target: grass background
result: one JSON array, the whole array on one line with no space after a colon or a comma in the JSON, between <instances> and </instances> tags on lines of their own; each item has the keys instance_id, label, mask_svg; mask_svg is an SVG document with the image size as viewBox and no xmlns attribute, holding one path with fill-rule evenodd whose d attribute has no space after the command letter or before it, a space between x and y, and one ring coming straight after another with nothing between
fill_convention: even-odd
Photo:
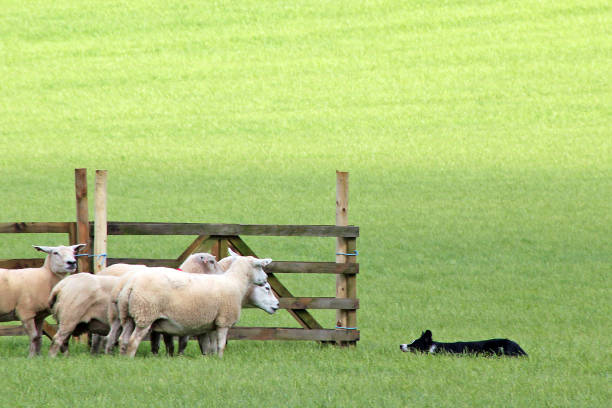
<instances>
[{"instance_id":1,"label":"grass background","mask_svg":"<svg viewBox=\"0 0 612 408\"><path fill-rule=\"evenodd\" d=\"M232 342L223 360L200 358L192 344L185 359L151 358L144 346L134 362L111 356L92 358L77 343L70 358L28 360L26 338L0 338L0 406L133 405L358 406L607 406L611 398L610 292L612 171L610 6L605 1L327 1L145 2L60 0L53 2L0 0L0 222L74 220L74 167L88 167L93 194L93 169L109 169L109 220L125 221L334 224L335 169L351 171L349 222L360 226L358 295L362 305L357 317L362 339L355 350L340 350L303 342ZM531 356L526 360L400 355L397 344L413 340L427 327L440 342L504 336L517 341ZM280 260L334 260L333 239L247 238L247 242L261 255ZM170 257L179 255L192 238L110 237L109 252L114 256ZM59 235L3 235L0 242L0 258L36 257L30 245L58 245ZM331 296L335 291L333 277L283 277L296 296ZM248 309L240 324L295 325L285 311L270 317ZM314 313L328 328L334 326L334 312Z\"/></svg>"}]
</instances>

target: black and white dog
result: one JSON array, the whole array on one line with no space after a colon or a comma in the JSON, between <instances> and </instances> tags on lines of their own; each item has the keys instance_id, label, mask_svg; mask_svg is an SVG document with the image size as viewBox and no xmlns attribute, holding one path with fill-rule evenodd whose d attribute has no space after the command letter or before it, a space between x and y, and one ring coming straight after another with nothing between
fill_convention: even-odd
<instances>
[{"instance_id":1,"label":"black and white dog","mask_svg":"<svg viewBox=\"0 0 612 408\"><path fill-rule=\"evenodd\" d=\"M447 353L458 353L515 356L527 356L527 353L516 343L508 339L494 339L478 341L446 343L438 342L432 340L432 331L426 330L419 338L410 344L400 344L400 350L404 352L412 351L410 352Z\"/></svg>"}]
</instances>

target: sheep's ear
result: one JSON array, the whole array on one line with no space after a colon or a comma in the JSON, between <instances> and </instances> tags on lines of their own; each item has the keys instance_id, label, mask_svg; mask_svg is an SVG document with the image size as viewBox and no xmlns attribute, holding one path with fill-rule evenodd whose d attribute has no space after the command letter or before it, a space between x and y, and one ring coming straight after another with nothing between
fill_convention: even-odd
<instances>
[{"instance_id":1,"label":"sheep's ear","mask_svg":"<svg viewBox=\"0 0 612 408\"><path fill-rule=\"evenodd\" d=\"M268 265L272 262L272 259L268 258L264 258L266 259L259 259L255 261L255 264L261 266L262 268Z\"/></svg>"},{"instance_id":2,"label":"sheep's ear","mask_svg":"<svg viewBox=\"0 0 612 408\"><path fill-rule=\"evenodd\" d=\"M239 254L235 253L232 249L228 247L228 252L229 256L231 256L233 258L240 256Z\"/></svg>"},{"instance_id":3,"label":"sheep's ear","mask_svg":"<svg viewBox=\"0 0 612 408\"><path fill-rule=\"evenodd\" d=\"M53 248L54 247L44 246L37 246L33 245L34 248L39 251L43 252L48 253L52 252Z\"/></svg>"},{"instance_id":4,"label":"sheep's ear","mask_svg":"<svg viewBox=\"0 0 612 408\"><path fill-rule=\"evenodd\" d=\"M80 252L79 251L88 245L86 244L77 244L70 247L72 248L74 253Z\"/></svg>"}]
</instances>

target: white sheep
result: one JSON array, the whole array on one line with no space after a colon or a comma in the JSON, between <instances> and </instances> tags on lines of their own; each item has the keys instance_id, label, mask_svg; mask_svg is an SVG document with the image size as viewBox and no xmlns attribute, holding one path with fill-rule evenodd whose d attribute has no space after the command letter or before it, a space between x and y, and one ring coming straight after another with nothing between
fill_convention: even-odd
<instances>
[{"instance_id":1,"label":"white sheep","mask_svg":"<svg viewBox=\"0 0 612 408\"><path fill-rule=\"evenodd\" d=\"M222 259L217 263L213 255L206 253L199 253L191 256L178 269L185 272L198 273L217 274L224 273L229 267L237 254L230 249L228 249L230 256ZM278 300L273 293L269 284L262 286L257 286L251 287L243 305L254 306L272 314L278 309ZM163 335L165 345L169 355L173 355L174 347L172 341L173 336L163 333L153 331L150 333L151 347L153 354L157 354L159 347L159 336ZM213 331L196 336L203 355L209 352L213 344L209 337L215 336L216 332ZM116 305L116 297L129 278L125 278L122 283L116 286L114 294L115 300L112 313L113 317L118 323L115 327L120 327L118 312ZM130 265L124 264L116 264L104 270L119 276L127 271ZM178 354L182 355L188 344L189 336L179 336L179 343ZM127 335L121 342L123 350L126 346L129 339ZM111 350L108 345L115 342L116 338L111 339L107 338L107 349Z\"/></svg>"},{"instance_id":2,"label":"white sheep","mask_svg":"<svg viewBox=\"0 0 612 408\"><path fill-rule=\"evenodd\" d=\"M42 327L45 318L50 315L48 308L48 299L53 286L69 274L76 271L77 265L75 254L87 244L79 244L71 246L59 246L55 247L43 246L33 246L37 250L47 253L43 266L38 268L12 269L0 269L0 322L20 320L30 340L29 357L40 354L42 339Z\"/></svg>"},{"instance_id":3,"label":"white sheep","mask_svg":"<svg viewBox=\"0 0 612 408\"><path fill-rule=\"evenodd\" d=\"M105 335L109 332L108 313L108 307L111 291L120 279L115 276L100 276L87 273L81 273L67 277L54 286L49 297L49 308L59 323L57 332L53 338L49 351L49 357L55 357L60 349L66 356L68 352L68 341L71 335L78 335L87 331L97 335L92 337L92 354L97 352L100 342L100 335Z\"/></svg>"},{"instance_id":4,"label":"white sheep","mask_svg":"<svg viewBox=\"0 0 612 408\"><path fill-rule=\"evenodd\" d=\"M110 275L120 277L119 281L110 293L110 302L108 306L107 316L107 320L110 324L110 329L106 338L105 352L109 354L114 346L118 338L122 328L117 307L117 299L120 292L123 287L132 277L136 273L145 272L150 272L155 269L142 265L114 264L100 271L97 275ZM208 253L194 253L187 258L180 266L178 270L189 273L204 274L219 274L224 272L218 265L214 256ZM154 355L159 352L160 333L156 332L151 332L151 349ZM173 355L174 351L174 345L171 335L164 335L164 341L168 355ZM127 343L128 334L124 331L124 340L121 344ZM178 341L185 341L183 338Z\"/></svg>"},{"instance_id":5,"label":"white sheep","mask_svg":"<svg viewBox=\"0 0 612 408\"><path fill-rule=\"evenodd\" d=\"M217 263L219 273L223 273L228 270L232 262L238 254L232 251L230 247L228 250L229 256L222 259ZM262 305L267 301L260 290L254 294L252 288L248 296L247 304L259 307L258 302L263 302ZM212 342L207 338L215 332L209 332L196 336L199 343L202 354L205 354L202 344L209 344ZM188 344L189 338L191 336L179 336L179 341L178 354L182 355ZM127 341L130 339L125 337L124 342L126 348L127 346ZM151 331L151 339L154 339L155 332ZM252 303L249 296L253 296ZM265 306L260 308L265 310ZM164 335L164 341L166 338Z\"/></svg>"},{"instance_id":6,"label":"white sheep","mask_svg":"<svg viewBox=\"0 0 612 408\"><path fill-rule=\"evenodd\" d=\"M221 268L214 255L207 253L196 253L189 256L177 270L189 273L210 274L220 274L224 273L226 268ZM159 353L160 336L163 336L164 343L168 354L173 357L174 351L173 335L151 331L150 336L151 350L154 355ZM179 354L182 354L188 342L189 336L180 336L178 340L179 342Z\"/></svg>"},{"instance_id":7,"label":"white sheep","mask_svg":"<svg viewBox=\"0 0 612 408\"><path fill-rule=\"evenodd\" d=\"M251 287L243 306L252 306L257 307L271 314L275 313L279 306L278 300L274 294L269 283L264 284L266 285L260 286L256 285ZM202 354L208 354L217 348L216 339L216 330L209 331L196 336ZM233 261L238 255L229 248L228 249L229 256L220 260L218 264L223 271L227 271ZM179 338L179 354L183 354L186 347L189 336L184 336Z\"/></svg>"},{"instance_id":8,"label":"white sheep","mask_svg":"<svg viewBox=\"0 0 612 408\"><path fill-rule=\"evenodd\" d=\"M182 336L199 334L216 329L217 344L216 353L222 357L229 328L237 322L240 316L241 308L251 286L265 284L267 277L262 268L270 263L272 259L259 259L252 257L242 257L236 255L227 272L221 275L204 275L171 273L162 269L153 274L136 274L122 289L118 298L118 306L122 323L132 321L134 328L130 337L126 353L133 358L140 343L151 330Z\"/></svg>"}]
</instances>

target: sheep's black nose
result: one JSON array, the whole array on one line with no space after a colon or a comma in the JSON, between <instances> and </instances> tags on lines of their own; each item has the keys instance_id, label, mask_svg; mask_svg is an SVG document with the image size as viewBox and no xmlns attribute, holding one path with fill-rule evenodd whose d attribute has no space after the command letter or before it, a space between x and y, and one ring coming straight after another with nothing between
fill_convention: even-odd
<instances>
[{"instance_id":1,"label":"sheep's black nose","mask_svg":"<svg viewBox=\"0 0 612 408\"><path fill-rule=\"evenodd\" d=\"M66 265L72 266L76 265L77 262L74 260L70 260L66 262L68 264Z\"/></svg>"}]
</instances>

